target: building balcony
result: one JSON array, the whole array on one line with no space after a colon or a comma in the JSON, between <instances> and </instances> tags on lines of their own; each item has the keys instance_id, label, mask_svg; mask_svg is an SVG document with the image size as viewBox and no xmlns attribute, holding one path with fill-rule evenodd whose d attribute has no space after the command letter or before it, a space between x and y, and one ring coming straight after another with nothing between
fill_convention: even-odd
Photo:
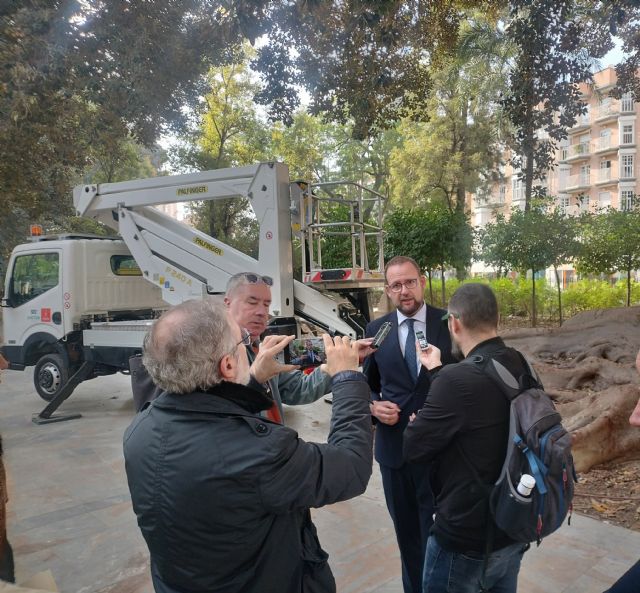
<instances>
[{"instance_id":1,"label":"building balcony","mask_svg":"<svg viewBox=\"0 0 640 593\"><path fill-rule=\"evenodd\" d=\"M604 169L600 169L596 171L596 177L595 184L598 185L618 184L618 177L611 168L606 168Z\"/></svg>"},{"instance_id":2,"label":"building balcony","mask_svg":"<svg viewBox=\"0 0 640 593\"><path fill-rule=\"evenodd\" d=\"M474 205L476 210L481 210L485 209L494 210L505 206L505 196L499 193L493 194L486 192L478 193L474 198Z\"/></svg>"},{"instance_id":3,"label":"building balcony","mask_svg":"<svg viewBox=\"0 0 640 593\"><path fill-rule=\"evenodd\" d=\"M617 118L620 113L620 108L619 103L616 101L608 104L602 105L598 107L594 110L594 121L597 123L602 123L608 120Z\"/></svg>"},{"instance_id":4,"label":"building balcony","mask_svg":"<svg viewBox=\"0 0 640 593\"><path fill-rule=\"evenodd\" d=\"M617 151L619 147L617 143L612 140L610 136L604 136L596 139L594 143L594 154L604 154Z\"/></svg>"},{"instance_id":5,"label":"building balcony","mask_svg":"<svg viewBox=\"0 0 640 593\"><path fill-rule=\"evenodd\" d=\"M589 142L582 142L582 143L570 145L568 148L567 153L566 162L571 162L590 158L591 154L591 147Z\"/></svg>"},{"instance_id":6,"label":"building balcony","mask_svg":"<svg viewBox=\"0 0 640 593\"><path fill-rule=\"evenodd\" d=\"M569 176L566 180L566 186L558 188L561 191L570 192L574 192L581 191L587 189L591 186L591 182L590 175L581 173L581 174Z\"/></svg>"},{"instance_id":7,"label":"building balcony","mask_svg":"<svg viewBox=\"0 0 640 593\"><path fill-rule=\"evenodd\" d=\"M589 114L587 113L586 115L582 115L578 117L578 119L573 127L569 130L569 134L573 134L587 130L591 127L591 122L589 119Z\"/></svg>"}]
</instances>

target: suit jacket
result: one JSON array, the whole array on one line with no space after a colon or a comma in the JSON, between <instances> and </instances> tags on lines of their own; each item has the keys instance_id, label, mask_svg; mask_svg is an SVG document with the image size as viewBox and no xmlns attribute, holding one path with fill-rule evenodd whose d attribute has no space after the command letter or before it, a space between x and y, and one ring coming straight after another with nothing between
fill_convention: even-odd
<instances>
[{"instance_id":1,"label":"suit jacket","mask_svg":"<svg viewBox=\"0 0 640 593\"><path fill-rule=\"evenodd\" d=\"M412 380L401 350L398 335L398 324L396 310L368 324L366 330L366 337L374 336L382 324L389 320L392 324L391 331L376 352L366 359L363 371L367 378L372 394L372 401L381 399L391 401L397 404L401 410L399 422L391 426L376 421L375 458L380 464L393 468L399 468L403 463L403 433L411 414L422 408L430 386L429 374L426 368L421 367L416 384ZM442 351L442 364L454 362L451 353L451 342L446 322L440 320L447 311L427 305L426 328L426 339Z\"/></svg>"}]
</instances>

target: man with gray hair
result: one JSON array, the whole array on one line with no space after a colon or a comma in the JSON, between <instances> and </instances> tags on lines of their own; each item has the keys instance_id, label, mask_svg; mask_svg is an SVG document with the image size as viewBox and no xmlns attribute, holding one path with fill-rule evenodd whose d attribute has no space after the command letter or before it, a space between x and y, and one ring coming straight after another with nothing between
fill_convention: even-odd
<instances>
[{"instance_id":1,"label":"man with gray hair","mask_svg":"<svg viewBox=\"0 0 640 593\"><path fill-rule=\"evenodd\" d=\"M242 328L246 328L251 336L246 345L250 364L260 364L264 356L261 352L264 348L266 342L259 348L260 338L267 326L269 318L269 311L272 299L271 294L272 278L249 272L242 272L231 276L227 284L224 300L232 318ZM308 375L294 367L282 365L277 374L263 383L273 401L272 406L263 412L263 416L280 423L284 422L283 404L296 405L311 403L330 392L331 378L326 372L326 368L323 364ZM136 411L140 410L146 402L151 401L160 395L162 389L153 383L140 356L130 358L130 365L133 395ZM361 361L370 351L367 341L360 341L360 355Z\"/></svg>"},{"instance_id":2,"label":"man with gray hair","mask_svg":"<svg viewBox=\"0 0 640 593\"><path fill-rule=\"evenodd\" d=\"M272 297L270 288L273 284L273 278L247 272L234 274L228 281L224 300L234 320L251 333L252 347L248 348L249 358L252 362L257 351L256 347L267 326ZM282 422L284 417L282 404L297 405L312 403L330 391L331 380L323 364L308 375L296 370L279 374L268 382L268 388L275 405L265 413L271 419Z\"/></svg>"},{"instance_id":3,"label":"man with gray hair","mask_svg":"<svg viewBox=\"0 0 640 593\"><path fill-rule=\"evenodd\" d=\"M354 497L365 491L372 467L372 431L368 402L370 389L358 369L358 344L345 337L323 337L327 356L326 373L330 376L334 399L333 414L327 444L307 443L299 439L295 431L259 415L273 403L265 393L249 386L253 372L256 386L277 373L281 366L273 357L293 339L289 336L269 336L262 345L260 361L250 369L245 345L251 340L249 332L244 333L219 301L208 299L201 301L188 301L170 309L154 324L145 344L144 365L163 393L134 419L124 436L125 466L135 514L150 552L152 579L156 593L298 593L302 591L335 592L335 582L311 520L309 509Z\"/></svg>"}]
</instances>

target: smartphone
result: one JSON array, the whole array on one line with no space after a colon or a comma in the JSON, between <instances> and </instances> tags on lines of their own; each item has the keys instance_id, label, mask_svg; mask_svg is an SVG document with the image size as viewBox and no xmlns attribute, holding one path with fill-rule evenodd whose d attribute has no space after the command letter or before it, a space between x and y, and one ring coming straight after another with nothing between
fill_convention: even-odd
<instances>
[{"instance_id":1,"label":"smartphone","mask_svg":"<svg viewBox=\"0 0 640 593\"><path fill-rule=\"evenodd\" d=\"M379 329L375 336L374 335L373 341L370 347L377 350L380 346L391 330L392 324L391 322L384 322Z\"/></svg>"},{"instance_id":2,"label":"smartphone","mask_svg":"<svg viewBox=\"0 0 640 593\"><path fill-rule=\"evenodd\" d=\"M316 367L326 362L326 356L323 338L314 337L310 338L294 339L284 351L284 359L286 364L298 365L303 369Z\"/></svg>"},{"instance_id":3,"label":"smartphone","mask_svg":"<svg viewBox=\"0 0 640 593\"><path fill-rule=\"evenodd\" d=\"M415 333L416 338L419 344L421 350L425 350L428 348L429 344L424 334L421 330L417 330Z\"/></svg>"}]
</instances>

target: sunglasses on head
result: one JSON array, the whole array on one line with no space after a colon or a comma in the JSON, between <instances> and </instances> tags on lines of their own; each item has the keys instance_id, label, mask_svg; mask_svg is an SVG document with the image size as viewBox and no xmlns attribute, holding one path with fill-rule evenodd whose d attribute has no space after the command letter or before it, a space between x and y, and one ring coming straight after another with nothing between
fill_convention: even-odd
<instances>
[{"instance_id":1,"label":"sunglasses on head","mask_svg":"<svg viewBox=\"0 0 640 593\"><path fill-rule=\"evenodd\" d=\"M241 277L245 278L248 283L253 284L263 283L268 286L273 286L273 279L269 276L262 276L257 274L251 273L239 273L233 277Z\"/></svg>"}]
</instances>

